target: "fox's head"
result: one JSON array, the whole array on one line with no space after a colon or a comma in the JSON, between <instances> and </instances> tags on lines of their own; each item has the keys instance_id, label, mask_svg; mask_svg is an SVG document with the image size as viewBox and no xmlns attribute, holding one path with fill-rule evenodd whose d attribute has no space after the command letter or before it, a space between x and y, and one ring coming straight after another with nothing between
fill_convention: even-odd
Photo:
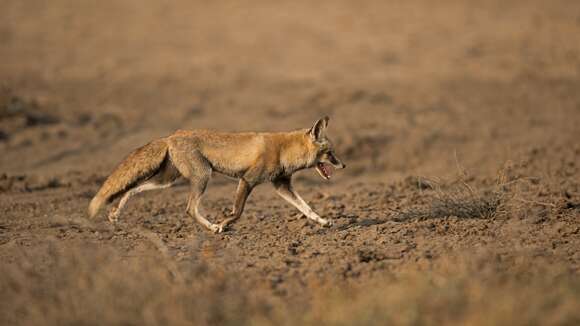
<instances>
[{"instance_id":1,"label":"fox's head","mask_svg":"<svg viewBox=\"0 0 580 326\"><path fill-rule=\"evenodd\" d=\"M308 134L316 152L316 157L313 166L323 179L328 180L332 177L333 168L343 169L347 166L336 156L332 142L327 138L326 132L329 120L329 117L325 116L317 121L312 128L308 130Z\"/></svg>"}]
</instances>

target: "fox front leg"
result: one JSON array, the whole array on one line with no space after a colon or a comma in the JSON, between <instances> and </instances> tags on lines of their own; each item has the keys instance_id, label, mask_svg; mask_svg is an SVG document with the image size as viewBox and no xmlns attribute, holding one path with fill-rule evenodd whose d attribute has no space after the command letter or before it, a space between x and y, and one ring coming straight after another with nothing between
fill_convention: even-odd
<instances>
[{"instance_id":1,"label":"fox front leg","mask_svg":"<svg viewBox=\"0 0 580 326\"><path fill-rule=\"evenodd\" d=\"M304 215L310 219L315 221L323 226L332 226L332 221L325 219L321 217L315 212L312 209L294 190L291 184L291 178L280 178L282 179L275 180L273 184L278 194L284 199L301 211Z\"/></svg>"}]
</instances>

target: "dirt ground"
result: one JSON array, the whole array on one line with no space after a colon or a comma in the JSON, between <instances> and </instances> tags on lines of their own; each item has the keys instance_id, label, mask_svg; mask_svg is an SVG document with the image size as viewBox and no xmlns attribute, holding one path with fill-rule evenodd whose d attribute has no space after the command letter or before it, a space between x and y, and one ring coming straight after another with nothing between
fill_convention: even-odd
<instances>
[{"instance_id":1,"label":"dirt ground","mask_svg":"<svg viewBox=\"0 0 580 326\"><path fill-rule=\"evenodd\" d=\"M580 324L580 97L580 3L576 1L176 1L77 1L3 0L0 15L0 320L4 324L126 324L333 324ZM103 214L91 221L85 216L88 202L117 163L133 149L177 129L209 128L232 131L281 131L307 127L324 114L330 116L329 135L346 167L327 182L310 169L295 176L295 187L319 214L334 220L332 228L322 228L306 220L273 192L271 185L262 185L252 194L240 221L224 234L211 234L185 215L187 185L141 195L131 200L119 224L111 226ZM216 175L202 204L206 215L217 222L231 205L237 183Z\"/></svg>"}]
</instances>

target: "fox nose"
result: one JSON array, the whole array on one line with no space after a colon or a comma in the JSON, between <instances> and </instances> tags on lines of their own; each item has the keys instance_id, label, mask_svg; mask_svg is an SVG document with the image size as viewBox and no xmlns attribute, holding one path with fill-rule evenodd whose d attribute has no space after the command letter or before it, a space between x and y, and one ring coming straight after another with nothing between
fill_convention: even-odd
<instances>
[{"instance_id":1,"label":"fox nose","mask_svg":"<svg viewBox=\"0 0 580 326\"><path fill-rule=\"evenodd\" d=\"M345 169L346 167L346 166L343 162L341 168L341 169Z\"/></svg>"}]
</instances>

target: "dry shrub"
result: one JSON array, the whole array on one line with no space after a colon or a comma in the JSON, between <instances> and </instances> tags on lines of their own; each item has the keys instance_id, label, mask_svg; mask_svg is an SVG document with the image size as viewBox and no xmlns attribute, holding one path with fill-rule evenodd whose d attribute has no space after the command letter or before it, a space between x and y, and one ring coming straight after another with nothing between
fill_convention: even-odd
<instances>
[{"instance_id":1,"label":"dry shrub","mask_svg":"<svg viewBox=\"0 0 580 326\"><path fill-rule=\"evenodd\" d=\"M491 218L501 215L508 217L518 215L530 206L538 206L550 208L558 208L555 203L563 200L551 194L548 199L538 197L545 194L549 189L560 189L550 184L550 179L542 182L541 178L534 176L527 176L520 172L521 168L509 161L499 170L496 178L487 182L480 180L485 186L470 185L466 180L475 181L476 178L467 174L458 162L458 175L456 179L450 182L440 182L422 177L412 178L407 181L414 185L426 199L427 204L419 205L400 211L396 211L393 220L402 221L413 219L443 218L452 216L464 219L479 218Z\"/></svg>"},{"instance_id":2,"label":"dry shrub","mask_svg":"<svg viewBox=\"0 0 580 326\"><path fill-rule=\"evenodd\" d=\"M439 184L432 181L426 183L422 180L423 184L428 184L432 190L429 204L420 207L416 207L400 212L395 215L394 219L398 221L413 219L443 218L452 216L465 219L476 218L490 218L495 216L505 199L505 193L497 186L482 191L474 188L463 181L457 181L445 186Z\"/></svg>"}]
</instances>

